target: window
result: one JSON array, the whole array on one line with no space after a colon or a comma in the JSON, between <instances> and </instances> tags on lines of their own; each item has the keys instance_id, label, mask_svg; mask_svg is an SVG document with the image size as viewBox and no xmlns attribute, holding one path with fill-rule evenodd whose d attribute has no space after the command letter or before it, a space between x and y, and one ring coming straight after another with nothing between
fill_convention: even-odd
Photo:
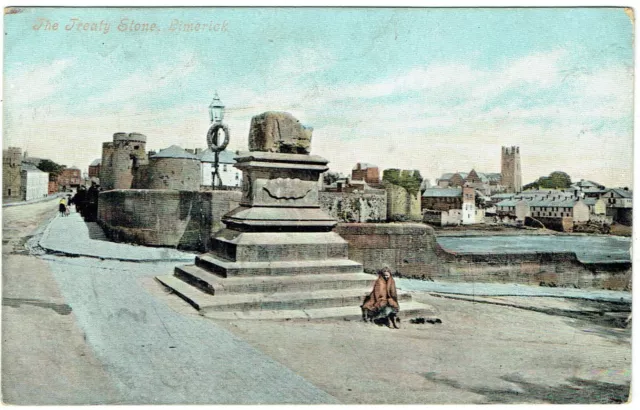
<instances>
[{"instance_id":1,"label":"window","mask_svg":"<svg viewBox=\"0 0 640 410\"><path fill-rule=\"evenodd\" d=\"M223 166L223 172L227 172L227 166L225 163Z\"/></svg>"},{"instance_id":2,"label":"window","mask_svg":"<svg viewBox=\"0 0 640 410\"><path fill-rule=\"evenodd\" d=\"M235 178L237 181L239 178L239 173L236 173Z\"/></svg>"}]
</instances>

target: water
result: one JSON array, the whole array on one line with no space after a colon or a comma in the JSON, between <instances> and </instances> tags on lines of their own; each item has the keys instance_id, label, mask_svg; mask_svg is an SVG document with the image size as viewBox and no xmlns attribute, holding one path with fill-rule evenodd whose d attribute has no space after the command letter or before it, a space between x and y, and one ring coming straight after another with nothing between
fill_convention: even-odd
<instances>
[{"instance_id":1,"label":"water","mask_svg":"<svg viewBox=\"0 0 640 410\"><path fill-rule=\"evenodd\" d=\"M522 235L520 236L492 236L470 237L438 237L437 241L440 246L447 251L462 254L488 253L503 254L547 252L574 252L580 262L586 263L619 262L621 261L631 262L630 252L631 244L631 238L612 236L562 236Z\"/></svg>"}]
</instances>

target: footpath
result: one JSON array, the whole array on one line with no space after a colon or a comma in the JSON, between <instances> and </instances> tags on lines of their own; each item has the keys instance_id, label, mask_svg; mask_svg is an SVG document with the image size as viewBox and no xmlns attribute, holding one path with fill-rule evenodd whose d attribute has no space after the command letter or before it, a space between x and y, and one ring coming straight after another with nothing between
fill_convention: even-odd
<instances>
[{"instance_id":1,"label":"footpath","mask_svg":"<svg viewBox=\"0 0 640 410\"><path fill-rule=\"evenodd\" d=\"M80 256L132 262L171 262L194 263L195 254L180 251L168 248L157 248L110 242L104 235L101 228L94 222L85 222L79 213L72 211L67 217L56 216L45 229L39 242L40 247L49 252L63 254L69 256Z\"/></svg>"},{"instance_id":2,"label":"footpath","mask_svg":"<svg viewBox=\"0 0 640 410\"><path fill-rule=\"evenodd\" d=\"M535 297L579 299L620 303L631 303L632 293L625 291L617 291L598 289L553 288L516 284L478 283L434 282L411 279L397 278L396 281L398 288L408 291L470 296L505 297Z\"/></svg>"}]
</instances>

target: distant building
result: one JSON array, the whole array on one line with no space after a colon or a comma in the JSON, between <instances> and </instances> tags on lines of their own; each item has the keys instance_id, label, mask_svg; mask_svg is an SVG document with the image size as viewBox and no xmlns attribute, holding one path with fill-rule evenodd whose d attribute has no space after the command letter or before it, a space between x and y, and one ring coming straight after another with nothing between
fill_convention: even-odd
<instances>
[{"instance_id":1,"label":"distant building","mask_svg":"<svg viewBox=\"0 0 640 410\"><path fill-rule=\"evenodd\" d=\"M460 188L464 186L470 186L486 195L490 195L494 193L503 191L503 188L501 184L501 173L486 173L478 172L473 169L468 173L464 172L446 173L436 180L438 188Z\"/></svg>"},{"instance_id":2,"label":"distant building","mask_svg":"<svg viewBox=\"0 0 640 410\"><path fill-rule=\"evenodd\" d=\"M501 185L505 187L506 192L518 192L522 191L522 180L520 156L519 147L513 146L511 147L502 147L501 164Z\"/></svg>"},{"instance_id":3,"label":"distant building","mask_svg":"<svg viewBox=\"0 0 640 410\"><path fill-rule=\"evenodd\" d=\"M27 201L40 198L47 197L49 193L49 174L40 170L30 163L22 163L21 175L22 199Z\"/></svg>"},{"instance_id":4,"label":"distant building","mask_svg":"<svg viewBox=\"0 0 640 410\"><path fill-rule=\"evenodd\" d=\"M524 198L516 196L514 198L504 200L496 204L496 211L498 216L511 216L516 218L522 220L527 216L534 218L572 218L574 223L585 222L589 220L589 207L584 201L570 197L551 196L532 198Z\"/></svg>"},{"instance_id":5,"label":"distant building","mask_svg":"<svg viewBox=\"0 0 640 410\"><path fill-rule=\"evenodd\" d=\"M467 186L462 188L462 225L475 224L476 222L476 216L475 193L475 189L471 187Z\"/></svg>"},{"instance_id":6,"label":"distant building","mask_svg":"<svg viewBox=\"0 0 640 410\"><path fill-rule=\"evenodd\" d=\"M82 183L82 178L80 169L76 167L64 168L58 175L57 178L57 183L60 190L65 191L71 189L77 189Z\"/></svg>"},{"instance_id":7,"label":"distant building","mask_svg":"<svg viewBox=\"0 0 640 410\"><path fill-rule=\"evenodd\" d=\"M421 204L423 210L427 210L448 211L452 209L462 209L462 188L428 188L422 193Z\"/></svg>"},{"instance_id":8,"label":"distant building","mask_svg":"<svg viewBox=\"0 0 640 410\"><path fill-rule=\"evenodd\" d=\"M88 177L91 178L100 178L101 158L98 158L93 161L89 166L88 171Z\"/></svg>"},{"instance_id":9,"label":"distant building","mask_svg":"<svg viewBox=\"0 0 640 410\"><path fill-rule=\"evenodd\" d=\"M10 147L3 151L3 178L2 182L3 186L3 201L19 201L22 196L21 182L22 154L21 148L17 147Z\"/></svg>"},{"instance_id":10,"label":"distant building","mask_svg":"<svg viewBox=\"0 0 640 410\"><path fill-rule=\"evenodd\" d=\"M613 221L624 225L631 226L632 224L632 209L633 193L627 189L619 188L612 188L602 195L601 198L605 202L606 208L606 214L613 219Z\"/></svg>"},{"instance_id":11,"label":"distant building","mask_svg":"<svg viewBox=\"0 0 640 410\"><path fill-rule=\"evenodd\" d=\"M236 153L234 152L225 150L219 153L219 166L218 170L223 187L242 187L242 172L238 169L234 167ZM207 149L199 153L198 157L201 163L201 185L204 187L212 187L213 183L213 177L215 158L215 153L208 149Z\"/></svg>"},{"instance_id":12,"label":"distant building","mask_svg":"<svg viewBox=\"0 0 640 410\"><path fill-rule=\"evenodd\" d=\"M370 185L379 185L381 184L379 168L375 165L366 163L357 163L352 170L351 181L364 181Z\"/></svg>"}]
</instances>

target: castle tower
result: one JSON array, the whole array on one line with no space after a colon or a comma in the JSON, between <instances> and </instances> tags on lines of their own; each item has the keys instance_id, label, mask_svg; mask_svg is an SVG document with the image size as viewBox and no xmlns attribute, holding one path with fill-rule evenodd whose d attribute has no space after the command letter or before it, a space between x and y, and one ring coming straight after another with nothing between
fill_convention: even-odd
<instances>
[{"instance_id":1,"label":"castle tower","mask_svg":"<svg viewBox=\"0 0 640 410\"><path fill-rule=\"evenodd\" d=\"M10 147L3 151L3 196L2 194L3 200L17 200L21 199L21 173L22 155L21 148L17 147Z\"/></svg>"},{"instance_id":2,"label":"castle tower","mask_svg":"<svg viewBox=\"0 0 640 410\"><path fill-rule=\"evenodd\" d=\"M501 184L506 188L506 192L520 192L522 189L522 180L519 147L514 146L508 147L503 146L501 156Z\"/></svg>"},{"instance_id":3,"label":"castle tower","mask_svg":"<svg viewBox=\"0 0 640 410\"><path fill-rule=\"evenodd\" d=\"M131 189L135 170L139 166L147 163L146 146L146 136L138 133L115 133L113 136L113 142L107 142L103 143L103 147L100 177L100 184L105 190L118 189Z\"/></svg>"}]
</instances>

